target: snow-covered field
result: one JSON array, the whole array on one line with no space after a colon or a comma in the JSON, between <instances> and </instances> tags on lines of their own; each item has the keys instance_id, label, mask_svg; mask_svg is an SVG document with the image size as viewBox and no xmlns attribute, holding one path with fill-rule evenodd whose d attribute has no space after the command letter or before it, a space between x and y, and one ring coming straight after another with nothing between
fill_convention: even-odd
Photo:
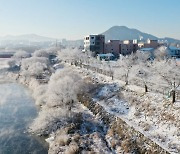
<instances>
[{"instance_id":1,"label":"snow-covered field","mask_svg":"<svg viewBox=\"0 0 180 154\"><path fill-rule=\"evenodd\" d=\"M80 152L84 154L92 152L96 153L111 154L112 152L109 148L105 139L105 134L103 126L99 120L85 107L80 103L77 103L75 107L74 105L73 111L77 113L80 113L82 117L81 125L79 130L78 131L77 129L75 134L68 134L63 127L55 133L52 133L50 137L46 140L50 143L50 148L49 153L57 153L57 151L64 153L66 153L70 152L74 149L78 150L80 144L80 147L84 149ZM64 142L72 140L71 141L70 145L66 144L64 145L63 141Z\"/></svg>"},{"instance_id":2,"label":"snow-covered field","mask_svg":"<svg viewBox=\"0 0 180 154\"><path fill-rule=\"evenodd\" d=\"M159 93L150 92L144 93L144 89L140 87L133 85L127 85L124 90L124 85L122 81L120 82L117 80L112 81L111 78L86 69L76 68L77 71L81 73L86 77L89 77L97 82L101 84L105 84L99 92L94 98L94 101L98 102L102 106L110 113L122 119L137 130L139 131L159 145L171 153L179 153L180 151L180 101L178 100L172 105L171 99L164 95Z\"/></svg>"},{"instance_id":3,"label":"snow-covered field","mask_svg":"<svg viewBox=\"0 0 180 154\"><path fill-rule=\"evenodd\" d=\"M179 115L180 111L180 107L177 106L178 102L173 106L170 101L165 99L161 94L153 93L148 93L144 95L140 96L136 95L134 92L126 91L122 91L124 97L125 98L118 97L118 94L116 93L116 89L111 93L116 95L108 97L108 96L104 90L112 87L108 85L103 87L95 99L102 106L110 113L117 116L121 118L125 121L131 126L138 130L145 135L157 143L162 147L168 151L172 153L179 153L180 141L180 122L179 124L180 119ZM106 97L101 100L99 96ZM117 91L120 93L121 91Z\"/></svg>"}]
</instances>

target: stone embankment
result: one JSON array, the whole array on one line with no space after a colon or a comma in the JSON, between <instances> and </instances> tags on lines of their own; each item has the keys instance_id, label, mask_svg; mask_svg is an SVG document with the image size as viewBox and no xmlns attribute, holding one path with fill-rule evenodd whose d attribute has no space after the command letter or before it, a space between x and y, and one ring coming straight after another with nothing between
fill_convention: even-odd
<instances>
[{"instance_id":1,"label":"stone embankment","mask_svg":"<svg viewBox=\"0 0 180 154\"><path fill-rule=\"evenodd\" d=\"M107 138L111 138L111 139L110 143L113 148L114 146L114 150L117 151L117 146L122 148L122 150L126 153L137 153L156 154L166 154L170 153L168 152L143 134L127 124L127 123L120 118L113 115L109 113L100 105L96 102L93 101L90 95L86 94L79 94L78 97L79 101L85 106L95 115L99 117L102 121L108 128L107 135L106 133Z\"/></svg>"}]
</instances>

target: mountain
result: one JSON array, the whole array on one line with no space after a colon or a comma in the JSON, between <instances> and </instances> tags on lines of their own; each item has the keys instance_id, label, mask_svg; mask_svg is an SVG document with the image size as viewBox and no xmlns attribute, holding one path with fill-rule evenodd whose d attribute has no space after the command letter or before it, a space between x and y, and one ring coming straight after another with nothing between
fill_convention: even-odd
<instances>
[{"instance_id":1,"label":"mountain","mask_svg":"<svg viewBox=\"0 0 180 154\"><path fill-rule=\"evenodd\" d=\"M106 41L111 39L112 40L128 40L139 39L137 40L142 39L146 40L149 39L156 39L165 41L166 40L170 43L180 43L180 40L175 39L166 37L164 38L159 38L153 35L146 33L140 31L136 29L132 29L125 26L114 26L112 27L106 31L101 34L105 35Z\"/></svg>"},{"instance_id":2,"label":"mountain","mask_svg":"<svg viewBox=\"0 0 180 154\"><path fill-rule=\"evenodd\" d=\"M0 37L0 41L22 41L37 42L45 42L54 41L57 39L47 37L41 36L34 34L26 34L24 35L19 35L17 36L9 35L2 37Z\"/></svg>"},{"instance_id":3,"label":"mountain","mask_svg":"<svg viewBox=\"0 0 180 154\"><path fill-rule=\"evenodd\" d=\"M168 37L164 37L166 38L159 38L159 40L162 40L166 41L166 40L170 43L175 43L173 44L180 43L180 40Z\"/></svg>"},{"instance_id":4,"label":"mountain","mask_svg":"<svg viewBox=\"0 0 180 154\"><path fill-rule=\"evenodd\" d=\"M114 26L112 27L103 33L102 34L106 36L106 40L114 39L117 40L115 39L120 40L128 40L139 39L143 37L144 40L145 38L145 40L149 38L150 39L158 39L157 37L150 34L144 33L140 31L135 29L131 29L125 26Z\"/></svg>"},{"instance_id":5,"label":"mountain","mask_svg":"<svg viewBox=\"0 0 180 154\"><path fill-rule=\"evenodd\" d=\"M138 41L141 37L143 40L152 39L156 39L164 41L168 41L169 43L176 44L180 44L180 40L179 40L172 38L167 37L163 38L159 38L153 35L146 33L140 31L136 29L132 29L125 26L114 26L102 33L101 34L105 35L106 41L109 40L129 40L138 39ZM20 35L16 36L10 35L2 37L0 37L0 46L12 46L21 45L19 46L26 45L33 45L38 46L36 45L44 46L48 46L56 43L56 39L37 35L35 34L27 34L23 35ZM62 45L71 46L83 46L83 40L70 40L62 39L62 43ZM61 39L57 39L60 41Z\"/></svg>"},{"instance_id":6,"label":"mountain","mask_svg":"<svg viewBox=\"0 0 180 154\"><path fill-rule=\"evenodd\" d=\"M34 44L43 45L44 43L48 44L46 43L54 44L56 43L56 39L54 38L52 38L41 36L34 34L27 34L23 35L16 35L18 36L9 35L2 37L0 37L0 44L3 45L1 44L10 45L17 45L21 44L25 45L29 45L29 42L32 46ZM63 39L58 39L58 43L61 40L62 40L62 45L71 46L82 46L83 44L83 40L69 40Z\"/></svg>"},{"instance_id":7,"label":"mountain","mask_svg":"<svg viewBox=\"0 0 180 154\"><path fill-rule=\"evenodd\" d=\"M65 46L71 46L76 47L83 46L84 43L83 40L70 40L62 39L62 40L61 44Z\"/></svg>"}]
</instances>

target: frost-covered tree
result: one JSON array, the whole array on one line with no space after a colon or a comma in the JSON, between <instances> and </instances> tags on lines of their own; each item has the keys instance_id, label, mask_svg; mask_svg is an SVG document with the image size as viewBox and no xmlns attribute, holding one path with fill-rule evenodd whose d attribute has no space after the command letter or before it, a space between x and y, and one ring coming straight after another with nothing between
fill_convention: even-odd
<instances>
[{"instance_id":1,"label":"frost-covered tree","mask_svg":"<svg viewBox=\"0 0 180 154\"><path fill-rule=\"evenodd\" d=\"M40 49L41 50L36 50L33 54L34 57L44 57L49 58L49 54L46 50Z\"/></svg>"},{"instance_id":2,"label":"frost-covered tree","mask_svg":"<svg viewBox=\"0 0 180 154\"><path fill-rule=\"evenodd\" d=\"M59 59L60 59L67 62L73 63L81 58L78 57L80 57L81 51L76 48L74 49L66 48L68 49L64 49L58 52L58 55Z\"/></svg>"},{"instance_id":3,"label":"frost-covered tree","mask_svg":"<svg viewBox=\"0 0 180 154\"><path fill-rule=\"evenodd\" d=\"M28 70L29 74L35 77L36 78L40 77L45 71L46 69L47 71L48 67L45 63L37 62L35 63L33 63L33 64L29 66Z\"/></svg>"},{"instance_id":4,"label":"frost-covered tree","mask_svg":"<svg viewBox=\"0 0 180 154\"><path fill-rule=\"evenodd\" d=\"M54 74L51 76L48 87L48 92L47 90L48 96L47 101L47 105L52 106L70 107L71 109L71 105L78 99L76 99L78 91L81 84L81 78L70 69L65 69L58 71Z\"/></svg>"},{"instance_id":5,"label":"frost-covered tree","mask_svg":"<svg viewBox=\"0 0 180 154\"><path fill-rule=\"evenodd\" d=\"M46 84L42 84L44 85L34 86L33 89L33 96L36 100L36 104L40 106L45 105L47 100L47 97L46 92L48 88L48 85Z\"/></svg>"},{"instance_id":6,"label":"frost-covered tree","mask_svg":"<svg viewBox=\"0 0 180 154\"><path fill-rule=\"evenodd\" d=\"M51 54L56 55L59 53L57 52L61 50L61 48L59 47L51 47L46 49L47 53Z\"/></svg>"},{"instance_id":7,"label":"frost-covered tree","mask_svg":"<svg viewBox=\"0 0 180 154\"><path fill-rule=\"evenodd\" d=\"M146 52L138 50L135 54L137 58L137 60L145 63L149 60L149 57L150 59L152 55L153 57L153 53L148 51Z\"/></svg>"},{"instance_id":8,"label":"frost-covered tree","mask_svg":"<svg viewBox=\"0 0 180 154\"><path fill-rule=\"evenodd\" d=\"M132 55L125 56L121 56L121 58L117 61L118 65L117 63L119 69L115 71L117 71L119 72L116 72L116 76L121 76L119 77L124 78L126 86L127 84L128 86L129 78L129 74L131 70L131 69L136 62L136 58L135 54L130 54Z\"/></svg>"},{"instance_id":9,"label":"frost-covered tree","mask_svg":"<svg viewBox=\"0 0 180 154\"><path fill-rule=\"evenodd\" d=\"M148 92L148 87L147 83L149 78L151 75L151 73L149 69L146 64L146 63L139 61L141 62L139 62L135 65L133 65L129 74L129 81L132 81L130 82L136 85L143 86L145 90L143 91Z\"/></svg>"},{"instance_id":10,"label":"frost-covered tree","mask_svg":"<svg viewBox=\"0 0 180 154\"><path fill-rule=\"evenodd\" d=\"M8 61L9 68L11 69L15 67L16 65L16 61L13 59L12 59Z\"/></svg>"},{"instance_id":11,"label":"frost-covered tree","mask_svg":"<svg viewBox=\"0 0 180 154\"><path fill-rule=\"evenodd\" d=\"M67 120L72 117L72 115L62 108L50 108L46 106L43 106L39 113L38 117L34 120L30 127L30 131L34 133L46 135L51 133L57 131L58 128L62 127L67 124Z\"/></svg>"},{"instance_id":12,"label":"frost-covered tree","mask_svg":"<svg viewBox=\"0 0 180 154\"><path fill-rule=\"evenodd\" d=\"M12 58L15 60L16 65L21 66L21 60L27 58L31 57L31 54L25 51L21 50L20 50L16 52Z\"/></svg>"},{"instance_id":13,"label":"frost-covered tree","mask_svg":"<svg viewBox=\"0 0 180 154\"><path fill-rule=\"evenodd\" d=\"M37 78L42 75L42 74L47 72L50 71L49 68L49 62L47 58L41 57L30 57L32 58L23 59L22 62L21 70L21 74L27 77L32 77L33 75L36 79Z\"/></svg>"},{"instance_id":14,"label":"frost-covered tree","mask_svg":"<svg viewBox=\"0 0 180 154\"><path fill-rule=\"evenodd\" d=\"M13 58L16 59L20 60L19 59L27 58L31 57L31 54L25 51L21 50L19 51L18 51L14 54Z\"/></svg>"},{"instance_id":15,"label":"frost-covered tree","mask_svg":"<svg viewBox=\"0 0 180 154\"><path fill-rule=\"evenodd\" d=\"M168 57L168 53L169 51L167 47L166 46L162 46L160 47L154 51L154 55L156 59L161 60L169 58Z\"/></svg>"},{"instance_id":16,"label":"frost-covered tree","mask_svg":"<svg viewBox=\"0 0 180 154\"><path fill-rule=\"evenodd\" d=\"M179 66L177 64L175 59L170 59L166 60L167 59L163 60L155 60L153 63L152 67L153 71L157 73L156 77L157 76L159 75L161 78L160 80L156 80L157 83L158 81L158 84L163 81L168 87L169 91L170 91L173 93L172 96L174 101L176 85L177 87L180 83L180 79L179 77L180 75ZM162 88L164 87L159 87Z\"/></svg>"}]
</instances>

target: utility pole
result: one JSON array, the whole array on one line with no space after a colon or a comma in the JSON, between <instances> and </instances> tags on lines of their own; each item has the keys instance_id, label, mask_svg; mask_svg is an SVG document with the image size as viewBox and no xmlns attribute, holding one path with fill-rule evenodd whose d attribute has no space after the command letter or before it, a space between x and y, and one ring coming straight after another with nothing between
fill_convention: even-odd
<instances>
[{"instance_id":1,"label":"utility pole","mask_svg":"<svg viewBox=\"0 0 180 154\"><path fill-rule=\"evenodd\" d=\"M175 81L173 85L172 96L172 103L175 103L175 99L176 95L175 92L176 94L175 87Z\"/></svg>"}]
</instances>

